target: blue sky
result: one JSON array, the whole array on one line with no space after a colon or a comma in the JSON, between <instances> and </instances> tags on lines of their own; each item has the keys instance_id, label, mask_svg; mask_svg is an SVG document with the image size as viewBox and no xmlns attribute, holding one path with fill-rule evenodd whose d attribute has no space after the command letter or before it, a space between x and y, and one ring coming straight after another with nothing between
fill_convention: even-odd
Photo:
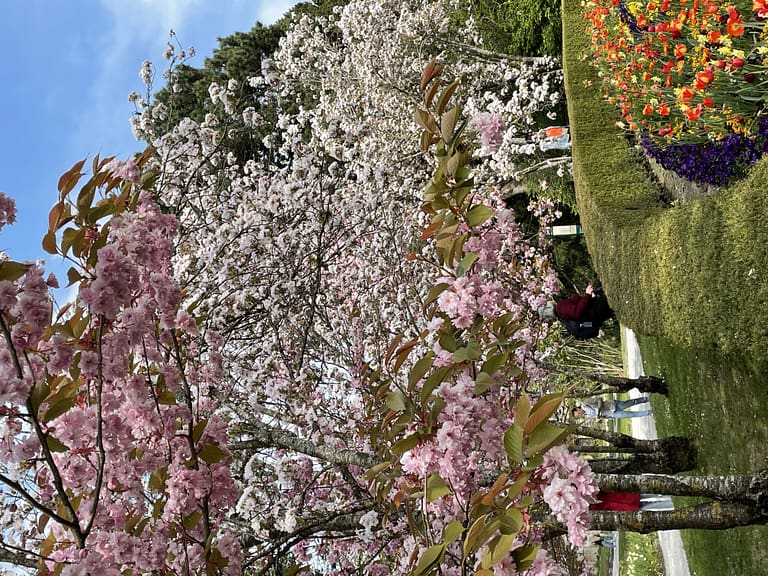
<instances>
[{"instance_id":1,"label":"blue sky","mask_svg":"<svg viewBox=\"0 0 768 576\"><path fill-rule=\"evenodd\" d=\"M144 92L138 73L143 59L153 60L161 71L165 62L162 57L171 27L184 48L194 46L198 54L190 64L200 66L217 44L217 39L238 31L248 31L257 20L270 25L298 0L6 0L0 20L0 51L4 56L0 94L0 190L17 200L17 222L0 233L0 248L19 261L46 258L47 268L52 269L65 281L62 264L43 252L40 242L46 230L48 210L58 200L56 187L59 176L78 160L98 154L125 157L143 148L132 136L128 120L134 107L126 99L131 91Z\"/></svg>"}]
</instances>

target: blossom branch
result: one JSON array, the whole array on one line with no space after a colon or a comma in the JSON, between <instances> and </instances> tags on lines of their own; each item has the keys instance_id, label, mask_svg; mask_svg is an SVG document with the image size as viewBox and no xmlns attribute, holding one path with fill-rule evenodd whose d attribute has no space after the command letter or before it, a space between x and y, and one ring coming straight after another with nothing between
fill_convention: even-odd
<instances>
[{"instance_id":1,"label":"blossom branch","mask_svg":"<svg viewBox=\"0 0 768 576\"><path fill-rule=\"evenodd\" d=\"M244 431L252 437L247 439L231 443L230 448L235 451L252 450L267 448L283 448L312 456L336 465L352 465L364 468L370 468L381 463L380 459L373 455L364 452L349 450L341 450L324 446L320 446L300 437L295 433L259 423L250 423L244 426Z\"/></svg>"}]
</instances>

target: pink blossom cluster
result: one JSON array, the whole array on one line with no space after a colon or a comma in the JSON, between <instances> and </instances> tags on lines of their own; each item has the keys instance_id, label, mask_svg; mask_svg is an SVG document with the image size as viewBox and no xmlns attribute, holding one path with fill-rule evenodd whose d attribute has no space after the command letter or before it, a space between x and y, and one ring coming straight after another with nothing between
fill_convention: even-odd
<instances>
[{"instance_id":1,"label":"pink blossom cluster","mask_svg":"<svg viewBox=\"0 0 768 576\"><path fill-rule=\"evenodd\" d=\"M594 474L585 460L568 451L563 444L549 450L545 455L541 471L541 479L547 482L542 491L543 498L558 520L566 524L570 543L575 547L581 547L586 544L588 533L588 518L589 506L598 490Z\"/></svg>"},{"instance_id":2,"label":"pink blossom cluster","mask_svg":"<svg viewBox=\"0 0 768 576\"><path fill-rule=\"evenodd\" d=\"M122 574L126 568L140 574L161 571L205 573L211 559L203 544L209 539L227 560L221 574L240 574L240 545L221 524L240 493L231 475L227 425L215 412L218 406L203 395L222 373L216 370L218 352L204 347L218 344L215 337L203 343L195 322L178 310L181 292L172 274L173 238L177 224L174 218L163 214L148 192L141 193L134 210L111 218L106 244L97 251L92 265L84 255L81 265L85 279L70 314L52 321L48 285L39 266L30 265L19 280L0 282L0 310L7 333L0 355L2 410L0 414L0 465L6 478L16 478L21 486L31 486L40 511L47 508L75 517L78 529L54 520L48 528L55 540L49 560L64 565L62 574ZM20 540L36 541L38 527L32 522ZM21 496L16 485L7 484L9 500ZM196 522L188 520L190 514L198 514Z\"/></svg>"},{"instance_id":3,"label":"pink blossom cluster","mask_svg":"<svg viewBox=\"0 0 768 576\"><path fill-rule=\"evenodd\" d=\"M444 480L450 484L454 493L461 501L466 502L473 491L477 489L482 476L478 473L481 469L498 467L506 456L499 441L512 419L499 410L499 394L494 391L483 397L474 394L475 381L466 370L454 380L443 381L434 393L446 403L435 428L433 438L420 444L403 455L400 461L404 473L417 478L424 478L437 471Z\"/></svg>"},{"instance_id":4,"label":"pink blossom cluster","mask_svg":"<svg viewBox=\"0 0 768 576\"><path fill-rule=\"evenodd\" d=\"M467 328L471 326L478 314L490 318L494 317L499 313L501 302L501 297L504 292L503 287L497 282L487 282L477 275L466 275L455 278L440 278L437 283L445 283L449 286L438 298L439 309L449 317L453 325L458 328Z\"/></svg>"},{"instance_id":5,"label":"pink blossom cluster","mask_svg":"<svg viewBox=\"0 0 768 576\"><path fill-rule=\"evenodd\" d=\"M498 150L502 142L504 136L505 128L503 120L500 114L495 114L486 112L482 112L474 116L470 121L470 126L478 132L482 145L494 151Z\"/></svg>"},{"instance_id":6,"label":"pink blossom cluster","mask_svg":"<svg viewBox=\"0 0 768 576\"><path fill-rule=\"evenodd\" d=\"M111 171L114 177L122 179L136 184L140 184L140 171L138 166L132 158L130 158L124 162L117 159L112 160L107 166L107 169Z\"/></svg>"},{"instance_id":7,"label":"pink blossom cluster","mask_svg":"<svg viewBox=\"0 0 768 576\"><path fill-rule=\"evenodd\" d=\"M50 324L52 307L48 291L49 287L43 276L42 268L33 265L28 268L26 273L17 284L17 293L15 297L15 303L11 306L9 311L15 322L11 330L14 347L18 350L25 350L33 348L37 345L43 335L44 330ZM1 289L4 301L1 305L4 310L5 305L9 304L15 287L7 281L3 281Z\"/></svg>"},{"instance_id":8,"label":"pink blossom cluster","mask_svg":"<svg viewBox=\"0 0 768 576\"><path fill-rule=\"evenodd\" d=\"M0 229L5 226L14 222L15 222L17 212L15 202L13 199L2 192L0 192Z\"/></svg>"},{"instance_id":9,"label":"pink blossom cluster","mask_svg":"<svg viewBox=\"0 0 768 576\"><path fill-rule=\"evenodd\" d=\"M538 552L532 566L528 570L523 573L523 576L567 576L568 572L552 558L546 550L542 548Z\"/></svg>"}]
</instances>

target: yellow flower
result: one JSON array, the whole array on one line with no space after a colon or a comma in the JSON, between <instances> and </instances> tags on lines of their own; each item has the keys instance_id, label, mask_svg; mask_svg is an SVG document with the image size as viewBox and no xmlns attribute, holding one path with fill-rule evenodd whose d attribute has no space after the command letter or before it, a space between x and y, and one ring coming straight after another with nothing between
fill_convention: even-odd
<instances>
[{"instance_id":1,"label":"yellow flower","mask_svg":"<svg viewBox=\"0 0 768 576\"><path fill-rule=\"evenodd\" d=\"M726 57L730 57L732 53L732 51L730 47L724 46L722 46L718 48L717 52L722 56Z\"/></svg>"}]
</instances>

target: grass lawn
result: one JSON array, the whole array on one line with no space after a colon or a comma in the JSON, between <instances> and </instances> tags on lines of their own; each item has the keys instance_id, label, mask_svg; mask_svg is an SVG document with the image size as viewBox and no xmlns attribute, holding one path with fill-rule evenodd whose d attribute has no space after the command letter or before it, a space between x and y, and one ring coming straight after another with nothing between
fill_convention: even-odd
<instances>
[{"instance_id":1,"label":"grass lawn","mask_svg":"<svg viewBox=\"0 0 768 576\"><path fill-rule=\"evenodd\" d=\"M670 384L669 398L654 397L653 406L659 435L686 435L697 440L699 452L697 473L726 474L752 471L765 467L768 456L768 419L765 411L768 404L768 391L763 380L744 365L718 356L684 350L660 339L639 337L646 374L663 374ZM692 574L703 576L768 574L768 526L759 526L720 531L687 530L681 532Z\"/></svg>"}]
</instances>

